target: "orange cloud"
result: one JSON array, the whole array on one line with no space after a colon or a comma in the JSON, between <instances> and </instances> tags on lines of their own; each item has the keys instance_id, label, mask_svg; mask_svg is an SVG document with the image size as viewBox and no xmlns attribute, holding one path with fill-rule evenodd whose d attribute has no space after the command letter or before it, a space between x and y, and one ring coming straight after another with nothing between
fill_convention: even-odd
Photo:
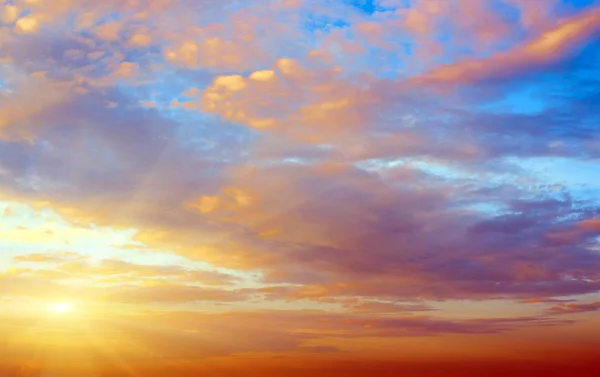
<instances>
[{"instance_id":1,"label":"orange cloud","mask_svg":"<svg viewBox=\"0 0 600 377\"><path fill-rule=\"evenodd\" d=\"M579 228L585 231L598 232L600 232L600 219L588 219L590 220L585 220L580 222L578 225Z\"/></svg>"},{"instance_id":2,"label":"orange cloud","mask_svg":"<svg viewBox=\"0 0 600 377\"><path fill-rule=\"evenodd\" d=\"M110 41L116 41L120 38L119 34L123 27L121 23L116 21L106 22L101 24L93 29L93 33L99 38L103 40Z\"/></svg>"},{"instance_id":3,"label":"orange cloud","mask_svg":"<svg viewBox=\"0 0 600 377\"><path fill-rule=\"evenodd\" d=\"M120 78L130 78L138 74L139 70L139 66L137 63L131 62L121 62L117 68L114 73L114 75Z\"/></svg>"},{"instance_id":4,"label":"orange cloud","mask_svg":"<svg viewBox=\"0 0 600 377\"><path fill-rule=\"evenodd\" d=\"M600 310L600 301L596 302L586 303L574 303L576 302L568 303L560 303L557 305L550 308L549 311L560 314L580 313L597 311Z\"/></svg>"},{"instance_id":5,"label":"orange cloud","mask_svg":"<svg viewBox=\"0 0 600 377\"><path fill-rule=\"evenodd\" d=\"M229 121L240 123L259 130L268 129L283 130L290 133L295 137L310 140L337 135L358 127L364 126L369 115L369 106L376 100L373 92L361 89L343 81L340 68L335 68L320 72L307 70L294 59L282 58L277 61L274 69L256 71L245 77L240 75L220 76L216 78L211 86L204 91L200 100L204 111L216 114Z\"/></svg>"}]
</instances>

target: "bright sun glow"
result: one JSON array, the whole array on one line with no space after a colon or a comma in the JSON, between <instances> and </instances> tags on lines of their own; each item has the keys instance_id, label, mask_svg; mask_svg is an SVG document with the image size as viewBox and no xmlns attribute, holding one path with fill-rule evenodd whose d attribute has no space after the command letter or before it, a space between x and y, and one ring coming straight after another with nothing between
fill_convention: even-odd
<instances>
[{"instance_id":1,"label":"bright sun glow","mask_svg":"<svg viewBox=\"0 0 600 377\"><path fill-rule=\"evenodd\" d=\"M53 312L62 314L71 312L72 308L71 304L66 302L62 302L58 303L52 304L50 308Z\"/></svg>"}]
</instances>

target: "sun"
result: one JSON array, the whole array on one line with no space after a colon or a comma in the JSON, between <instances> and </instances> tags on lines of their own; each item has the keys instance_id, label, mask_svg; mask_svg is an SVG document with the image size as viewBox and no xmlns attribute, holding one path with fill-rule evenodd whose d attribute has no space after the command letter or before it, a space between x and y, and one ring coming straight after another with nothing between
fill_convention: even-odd
<instances>
[{"instance_id":1,"label":"sun","mask_svg":"<svg viewBox=\"0 0 600 377\"><path fill-rule=\"evenodd\" d=\"M50 306L50 310L55 313L64 314L68 313L72 311L72 306L70 303L66 302L58 302L56 303L55 303Z\"/></svg>"}]
</instances>

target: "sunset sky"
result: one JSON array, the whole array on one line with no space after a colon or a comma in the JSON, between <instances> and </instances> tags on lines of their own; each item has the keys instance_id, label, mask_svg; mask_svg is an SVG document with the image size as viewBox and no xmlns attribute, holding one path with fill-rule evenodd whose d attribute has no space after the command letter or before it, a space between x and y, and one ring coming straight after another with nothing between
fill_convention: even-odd
<instances>
[{"instance_id":1,"label":"sunset sky","mask_svg":"<svg viewBox=\"0 0 600 377\"><path fill-rule=\"evenodd\" d=\"M599 376L600 337L600 0L0 0L0 377L133 377L192 376L360 377Z\"/></svg>"}]
</instances>

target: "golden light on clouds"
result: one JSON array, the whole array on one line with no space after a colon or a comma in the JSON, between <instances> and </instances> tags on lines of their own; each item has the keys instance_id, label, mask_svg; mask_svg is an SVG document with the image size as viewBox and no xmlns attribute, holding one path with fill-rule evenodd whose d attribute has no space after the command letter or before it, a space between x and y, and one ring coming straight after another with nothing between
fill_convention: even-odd
<instances>
[{"instance_id":1,"label":"golden light on clouds","mask_svg":"<svg viewBox=\"0 0 600 377\"><path fill-rule=\"evenodd\" d=\"M600 115L600 1L581 0L0 0L0 377L123 377L206 376L365 377L394 376L445 377L598 376L596 354L600 346L600 182Z\"/></svg>"},{"instance_id":2,"label":"golden light on clouds","mask_svg":"<svg viewBox=\"0 0 600 377\"><path fill-rule=\"evenodd\" d=\"M18 30L25 33L29 33L37 31L39 27L39 23L38 19L33 16L28 16L21 18L16 21L16 26Z\"/></svg>"}]
</instances>

